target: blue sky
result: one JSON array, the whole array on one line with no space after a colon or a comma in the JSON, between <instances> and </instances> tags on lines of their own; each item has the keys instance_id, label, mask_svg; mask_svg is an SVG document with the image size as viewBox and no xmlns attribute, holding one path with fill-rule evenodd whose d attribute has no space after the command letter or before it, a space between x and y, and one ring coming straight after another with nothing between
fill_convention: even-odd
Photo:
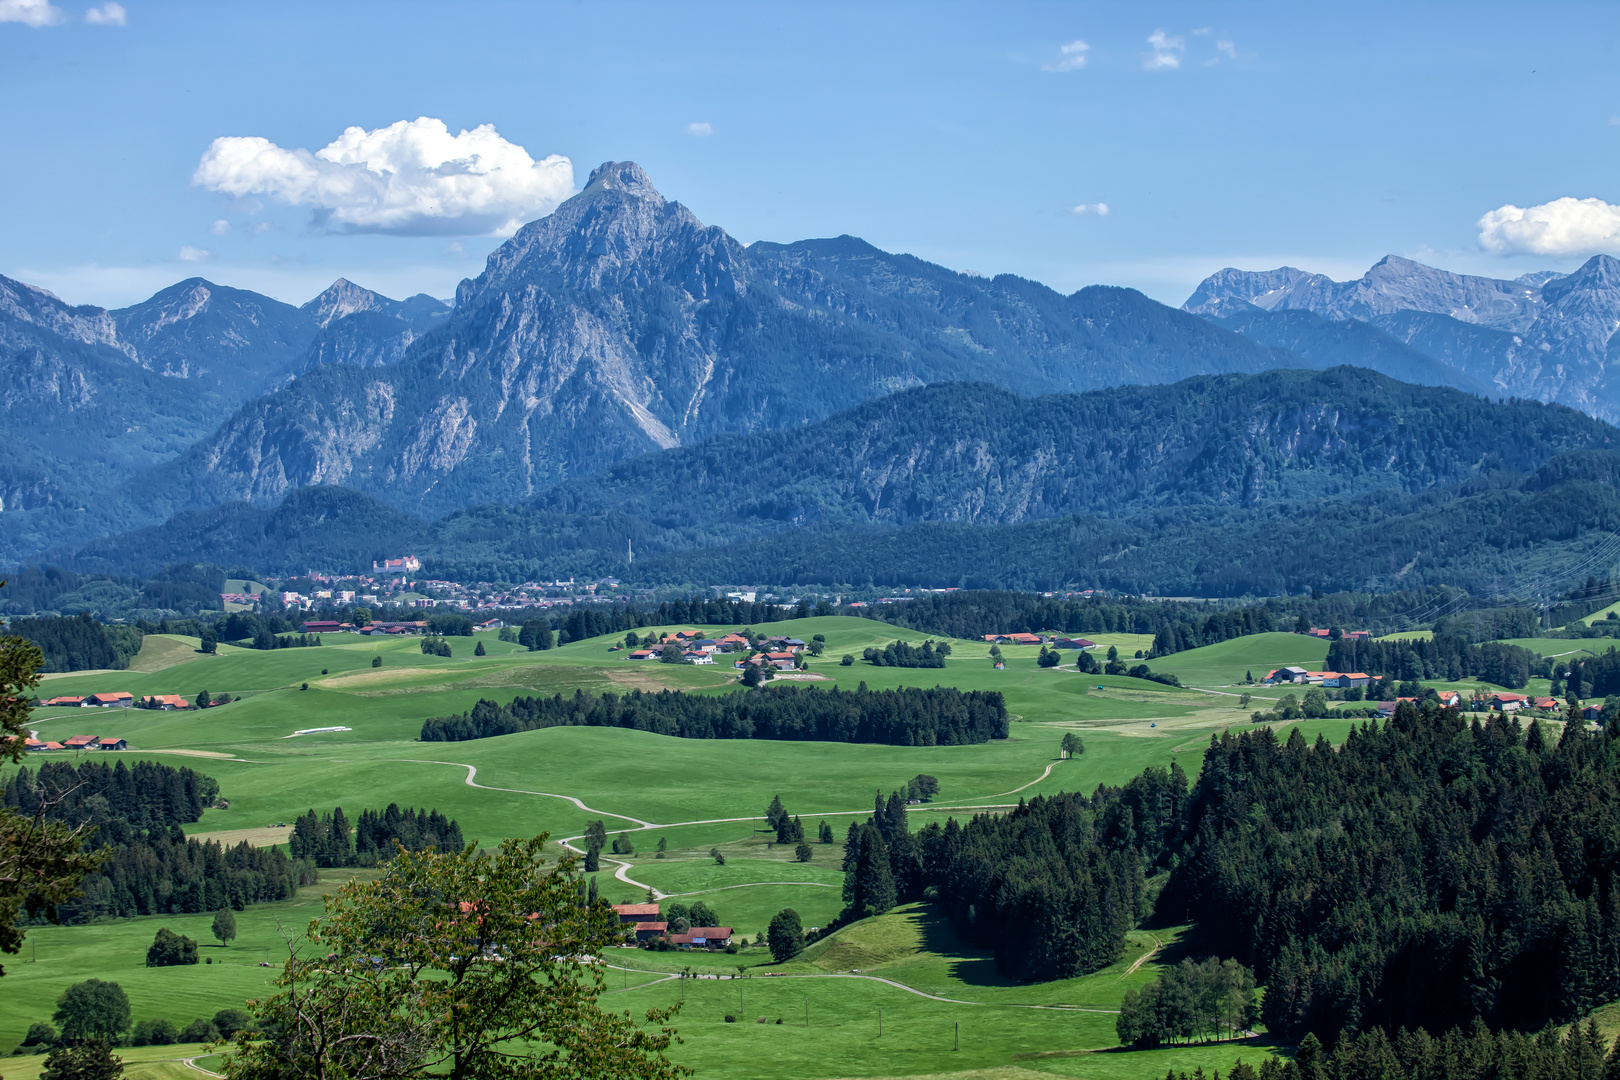
<instances>
[{"instance_id":1,"label":"blue sky","mask_svg":"<svg viewBox=\"0 0 1620 1080\"><path fill-rule=\"evenodd\" d=\"M517 219L538 216L606 159L640 161L663 192L745 242L850 234L959 269L1026 275L1066 292L1096 282L1128 285L1178 305L1203 275L1227 265L1259 270L1287 263L1346 279L1388 252L1495 277L1576 265L1594 250L1620 251L1620 4L1596 4L781 4L173 3L139 0L90 7L86 0L0 0L0 273L47 287L73 302L123 305L192 274L301 303L340 275L392 295L450 295ZM481 172L462 208L442 165L388 178L379 153L477 148ZM312 156L355 127L355 160ZM414 125L389 137L363 134L425 116L447 128ZM450 143L481 124L494 130Z\"/></svg>"}]
</instances>

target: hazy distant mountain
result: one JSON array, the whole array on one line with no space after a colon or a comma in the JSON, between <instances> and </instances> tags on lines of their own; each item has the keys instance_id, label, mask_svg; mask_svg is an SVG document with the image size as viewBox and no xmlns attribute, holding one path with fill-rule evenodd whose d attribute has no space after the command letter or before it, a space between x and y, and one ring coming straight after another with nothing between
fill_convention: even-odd
<instances>
[{"instance_id":1,"label":"hazy distant mountain","mask_svg":"<svg viewBox=\"0 0 1620 1080\"><path fill-rule=\"evenodd\" d=\"M442 324L452 308L445 302L421 293L398 302L341 278L301 308L320 329L304 354L303 371L325 363L344 363L364 367L382 366L400 360L415 341L434 326Z\"/></svg>"},{"instance_id":2,"label":"hazy distant mountain","mask_svg":"<svg viewBox=\"0 0 1620 1080\"><path fill-rule=\"evenodd\" d=\"M1290 268L1259 272L1225 269L1203 281L1183 307L1267 342L1276 340L1271 314L1304 310L1332 320L1365 322L1496 392L1559 401L1610 419L1620 418L1620 383L1610 373L1620 348L1612 345L1620 319L1620 259L1596 255L1573 273L1537 272L1510 281L1451 273L1389 255L1356 281L1342 282Z\"/></svg>"},{"instance_id":3,"label":"hazy distant mountain","mask_svg":"<svg viewBox=\"0 0 1620 1080\"><path fill-rule=\"evenodd\" d=\"M140 304L118 310L69 305L45 290L0 277L0 553L13 556L123 528L161 513L135 475L174 458L207 435L243 403L289 381L313 362L375 363L403 339L405 344L443 318L447 305L424 296L397 303L341 281L324 294L325 310L305 311L261 295L192 278L165 289ZM351 314L343 310L344 301L365 305ZM316 361L307 356L317 346L325 350Z\"/></svg>"}]
</instances>

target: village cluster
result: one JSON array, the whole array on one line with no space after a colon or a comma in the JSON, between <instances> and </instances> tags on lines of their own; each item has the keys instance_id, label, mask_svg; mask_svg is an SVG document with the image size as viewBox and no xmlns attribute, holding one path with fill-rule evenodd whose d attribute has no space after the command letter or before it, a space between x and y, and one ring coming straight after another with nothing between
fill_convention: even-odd
<instances>
[{"instance_id":1,"label":"village cluster","mask_svg":"<svg viewBox=\"0 0 1620 1080\"><path fill-rule=\"evenodd\" d=\"M731 633L715 639L698 630L680 630L631 650L628 659L641 661L663 658L665 649L678 648L679 655L670 657L683 662L702 665L714 665L717 656L742 652L752 654L734 661L733 667L740 670L752 664L770 667L777 670L791 670L799 666L804 653L819 654L822 645L819 640L809 643L793 637L781 636L751 639L741 634Z\"/></svg>"}]
</instances>

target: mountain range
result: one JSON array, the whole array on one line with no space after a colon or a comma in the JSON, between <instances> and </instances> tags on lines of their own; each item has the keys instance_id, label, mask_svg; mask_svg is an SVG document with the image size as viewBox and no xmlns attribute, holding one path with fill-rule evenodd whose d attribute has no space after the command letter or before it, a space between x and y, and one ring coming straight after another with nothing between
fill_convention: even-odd
<instances>
[{"instance_id":1,"label":"mountain range","mask_svg":"<svg viewBox=\"0 0 1620 1080\"><path fill-rule=\"evenodd\" d=\"M1441 364L1455 372L1453 385L1482 387L1491 393L1560 401L1609 420L1620 419L1620 381L1612 374L1620 353L1620 259L1598 254L1572 273L1539 272L1505 280L1451 273L1391 255L1378 262L1359 280L1340 282L1289 267L1259 272L1224 269L1204 280L1183 307L1264 344L1285 343L1311 315L1360 338L1401 343L1427 360L1421 381L1436 381L1432 365Z\"/></svg>"},{"instance_id":2,"label":"mountain range","mask_svg":"<svg viewBox=\"0 0 1620 1080\"><path fill-rule=\"evenodd\" d=\"M1448 388L1419 387L1348 366L1328 371L1197 376L1169 386L1129 387L1028 398L982 384L942 384L905 390L812 424L732 435L638 457L519 504L489 503L427 521L348 488L298 487L274 508L240 502L181 514L161 525L90 544L67 560L78 569L144 575L171 563L244 564L291 575L308 566L350 566L409 547L431 575L488 581L613 574L652 582L891 583L1049 588L1078 585L1177 595L1232 595L1321 587L1390 588L1443 582L1508 593L1601 545L1620 524L1620 430L1564 406L1522 401L1497 403Z\"/></svg>"},{"instance_id":3,"label":"mountain range","mask_svg":"<svg viewBox=\"0 0 1620 1080\"><path fill-rule=\"evenodd\" d=\"M1421 492L1498 473L1519 475L1560 452L1608 447L1609 428L1571 412L1519 406L1485 416L1482 395L1565 401L1600 417L1610 414L1599 324L1616 305L1612 260L1595 259L1573 275L1538 274L1512 283L1454 275L1391 257L1354 283L1289 270L1217 273L1178 311L1131 290L1097 285L1066 295L1012 275L985 278L879 250L854 237L744 245L660 193L637 164L606 162L579 193L499 246L449 304L423 295L396 302L342 279L301 307L192 278L128 309L73 308L39 289L0 278L0 411L0 558L16 562L71 555L115 563L130 534L150 539L214 524L218 535L247 536L246 513L386 514L408 535L471 536L492 520L577 549L619 550L627 536L674 553L800 528L901 528L933 521L999 529L1070 514L1117 519L1182 505L1245 513L1265 504ZM1350 365L1461 394L1419 402ZM1410 441L1433 426L1451 442ZM311 554L286 535L288 559Z\"/></svg>"}]
</instances>

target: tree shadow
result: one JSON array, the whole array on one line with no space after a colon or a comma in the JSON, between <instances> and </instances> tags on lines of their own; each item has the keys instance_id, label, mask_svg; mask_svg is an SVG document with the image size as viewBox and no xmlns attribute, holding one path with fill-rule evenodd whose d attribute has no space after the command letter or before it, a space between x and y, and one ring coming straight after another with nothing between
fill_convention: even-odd
<instances>
[{"instance_id":1,"label":"tree shadow","mask_svg":"<svg viewBox=\"0 0 1620 1080\"><path fill-rule=\"evenodd\" d=\"M917 916L922 932L922 941L925 950L946 959L950 976L968 985L1004 987L1021 985L1016 980L1006 977L997 970L992 952L976 950L961 940L943 913L931 905L919 911Z\"/></svg>"}]
</instances>

